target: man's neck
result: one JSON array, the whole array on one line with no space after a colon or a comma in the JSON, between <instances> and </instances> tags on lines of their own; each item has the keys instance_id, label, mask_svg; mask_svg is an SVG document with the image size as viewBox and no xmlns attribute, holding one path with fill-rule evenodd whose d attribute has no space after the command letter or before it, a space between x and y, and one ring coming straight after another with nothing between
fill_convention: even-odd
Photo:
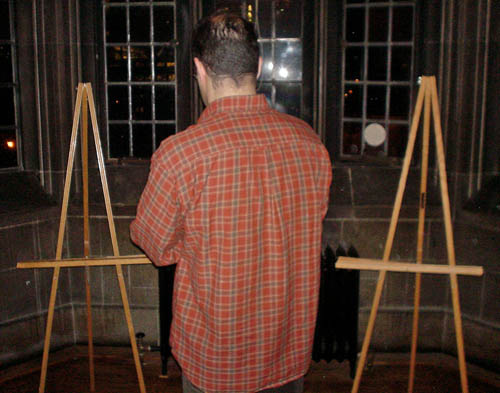
<instances>
[{"instance_id":1,"label":"man's neck","mask_svg":"<svg viewBox=\"0 0 500 393\"><path fill-rule=\"evenodd\" d=\"M221 80L217 86L211 85L208 92L208 103L224 97L232 96L251 95L255 95L256 93L255 78L251 77L247 79L249 80L244 80L238 87L233 80L228 78Z\"/></svg>"}]
</instances>

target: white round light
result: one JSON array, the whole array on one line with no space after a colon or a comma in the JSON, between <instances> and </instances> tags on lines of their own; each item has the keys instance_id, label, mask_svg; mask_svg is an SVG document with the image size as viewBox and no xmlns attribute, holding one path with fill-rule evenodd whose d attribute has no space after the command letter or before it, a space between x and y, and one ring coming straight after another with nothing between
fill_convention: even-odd
<instances>
[{"instance_id":1,"label":"white round light","mask_svg":"<svg viewBox=\"0 0 500 393\"><path fill-rule=\"evenodd\" d=\"M387 135L385 128L381 125L377 123L370 123L365 129L363 133L365 141L368 145L375 147L380 145L385 142Z\"/></svg>"}]
</instances>

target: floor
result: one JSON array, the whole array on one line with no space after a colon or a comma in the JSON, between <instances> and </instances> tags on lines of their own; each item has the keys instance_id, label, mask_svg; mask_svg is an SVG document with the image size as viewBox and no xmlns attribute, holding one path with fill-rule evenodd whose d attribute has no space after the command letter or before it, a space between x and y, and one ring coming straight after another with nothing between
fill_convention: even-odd
<instances>
[{"instance_id":1,"label":"floor","mask_svg":"<svg viewBox=\"0 0 500 393\"><path fill-rule=\"evenodd\" d=\"M121 347L95 347L95 393L140 392L135 367L130 349ZM50 355L45 393L66 393L89 392L89 376L87 351L86 347L77 346L58 351ZM401 393L407 391L408 375L408 354L370 354L361 382L359 393ZM452 393L461 392L460 380L456 358L441 354L419 354L417 362L414 393ZM352 383L347 362L339 363L334 361L328 364L323 362L313 363L305 379L305 393L347 393L351 391ZM30 393L38 391L40 374L41 358L0 370L0 393ZM147 393L182 393L180 369L173 360L169 361L167 378L158 376L161 370L158 352L145 352L143 370ZM469 389L470 393L500 393L500 376L469 364L467 368Z\"/></svg>"}]
</instances>

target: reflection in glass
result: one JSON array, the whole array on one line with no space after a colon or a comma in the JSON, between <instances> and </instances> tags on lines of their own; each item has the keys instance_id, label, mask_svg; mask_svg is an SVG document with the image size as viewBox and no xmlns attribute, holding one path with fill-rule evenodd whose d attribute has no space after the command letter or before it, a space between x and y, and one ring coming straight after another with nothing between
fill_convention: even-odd
<instances>
[{"instance_id":1,"label":"reflection in glass","mask_svg":"<svg viewBox=\"0 0 500 393\"><path fill-rule=\"evenodd\" d=\"M386 91L386 86L368 86L367 91L367 118L372 118L379 119L385 117Z\"/></svg>"},{"instance_id":2,"label":"reflection in glass","mask_svg":"<svg viewBox=\"0 0 500 393\"><path fill-rule=\"evenodd\" d=\"M389 127L388 155L392 157L402 157L405 152L407 144L408 132L408 125L404 124L390 124Z\"/></svg>"},{"instance_id":3,"label":"reflection in glass","mask_svg":"<svg viewBox=\"0 0 500 393\"><path fill-rule=\"evenodd\" d=\"M275 63L273 69L273 77L277 80L289 80L287 81L297 80L297 81L302 79L302 46L300 42L277 42L275 45Z\"/></svg>"},{"instance_id":4,"label":"reflection in glass","mask_svg":"<svg viewBox=\"0 0 500 393\"><path fill-rule=\"evenodd\" d=\"M11 44L6 44L4 45L0 45L0 82L4 82L11 83L13 82L12 64L11 51Z\"/></svg>"},{"instance_id":5,"label":"reflection in glass","mask_svg":"<svg viewBox=\"0 0 500 393\"><path fill-rule=\"evenodd\" d=\"M126 120L129 118L128 105L128 86L108 86L108 109L109 113L108 115L110 120Z\"/></svg>"},{"instance_id":6,"label":"reflection in glass","mask_svg":"<svg viewBox=\"0 0 500 393\"><path fill-rule=\"evenodd\" d=\"M343 154L359 155L361 150L361 135L362 123L358 122L343 122L343 133L342 150Z\"/></svg>"},{"instance_id":7,"label":"reflection in glass","mask_svg":"<svg viewBox=\"0 0 500 393\"><path fill-rule=\"evenodd\" d=\"M131 79L134 81L151 81L151 48L144 46L136 46L130 48L131 56Z\"/></svg>"},{"instance_id":8,"label":"reflection in glass","mask_svg":"<svg viewBox=\"0 0 500 393\"><path fill-rule=\"evenodd\" d=\"M108 43L123 42L127 42L126 21L126 9L123 7L106 7L106 40Z\"/></svg>"},{"instance_id":9,"label":"reflection in glass","mask_svg":"<svg viewBox=\"0 0 500 393\"><path fill-rule=\"evenodd\" d=\"M301 11L301 1L279 0L275 0L275 12L276 34L276 38L295 38L300 37L302 24Z\"/></svg>"},{"instance_id":10,"label":"reflection in glass","mask_svg":"<svg viewBox=\"0 0 500 393\"><path fill-rule=\"evenodd\" d=\"M112 158L123 157L129 156L130 152L129 147L130 147L129 132L129 124L109 124L109 141L110 155Z\"/></svg>"},{"instance_id":11,"label":"reflection in glass","mask_svg":"<svg viewBox=\"0 0 500 393\"><path fill-rule=\"evenodd\" d=\"M155 46L155 80L160 81L168 81L172 82L175 81L175 52L174 48L165 46Z\"/></svg>"},{"instance_id":12,"label":"reflection in glass","mask_svg":"<svg viewBox=\"0 0 500 393\"><path fill-rule=\"evenodd\" d=\"M166 42L172 40L174 37L174 22L173 7L169 6L154 6L153 11L154 35L154 42Z\"/></svg>"},{"instance_id":13,"label":"reflection in glass","mask_svg":"<svg viewBox=\"0 0 500 393\"><path fill-rule=\"evenodd\" d=\"M155 148L158 148L163 140L164 140L170 136L175 134L176 130L176 128L175 124L158 124L157 122L155 131L156 139L156 144Z\"/></svg>"},{"instance_id":14,"label":"reflection in glass","mask_svg":"<svg viewBox=\"0 0 500 393\"><path fill-rule=\"evenodd\" d=\"M413 7L395 7L393 10L393 16L392 41L411 41L413 34Z\"/></svg>"},{"instance_id":15,"label":"reflection in glass","mask_svg":"<svg viewBox=\"0 0 500 393\"><path fill-rule=\"evenodd\" d=\"M272 43L261 43L261 55L263 59L263 64L260 77L260 80L266 81L272 79L272 72L274 67L274 63L272 57Z\"/></svg>"},{"instance_id":16,"label":"reflection in glass","mask_svg":"<svg viewBox=\"0 0 500 393\"><path fill-rule=\"evenodd\" d=\"M346 40L350 42L359 42L364 41L365 16L364 18L365 8L351 8L346 11L347 16L346 23Z\"/></svg>"},{"instance_id":17,"label":"reflection in glass","mask_svg":"<svg viewBox=\"0 0 500 393\"><path fill-rule=\"evenodd\" d=\"M411 62L412 52L412 48L408 46L393 46L392 49L391 74L391 80L402 81L406 81L410 80Z\"/></svg>"},{"instance_id":18,"label":"reflection in glass","mask_svg":"<svg viewBox=\"0 0 500 393\"><path fill-rule=\"evenodd\" d=\"M390 118L393 119L405 120L408 118L410 95L410 90L409 86L392 86L390 94Z\"/></svg>"},{"instance_id":19,"label":"reflection in glass","mask_svg":"<svg viewBox=\"0 0 500 393\"><path fill-rule=\"evenodd\" d=\"M0 90L0 102L2 105L2 114L0 117L0 125L2 126L11 125L15 125L14 102L14 96L12 87L2 87Z\"/></svg>"},{"instance_id":20,"label":"reflection in glass","mask_svg":"<svg viewBox=\"0 0 500 393\"><path fill-rule=\"evenodd\" d=\"M17 166L17 142L16 133L15 129L4 129L0 131L0 168L4 168L13 167Z\"/></svg>"},{"instance_id":21,"label":"reflection in glass","mask_svg":"<svg viewBox=\"0 0 500 393\"><path fill-rule=\"evenodd\" d=\"M152 124L138 124L136 123L132 125L133 151L133 157L147 158L151 156L153 152L153 145Z\"/></svg>"},{"instance_id":22,"label":"reflection in glass","mask_svg":"<svg viewBox=\"0 0 500 393\"><path fill-rule=\"evenodd\" d=\"M132 120L152 120L152 86L132 86Z\"/></svg>"},{"instance_id":23,"label":"reflection in glass","mask_svg":"<svg viewBox=\"0 0 500 393\"><path fill-rule=\"evenodd\" d=\"M275 109L281 112L287 113L296 117L300 117L301 112L300 108L301 102L301 88L300 84L294 83L281 83L276 85L276 96Z\"/></svg>"},{"instance_id":24,"label":"reflection in glass","mask_svg":"<svg viewBox=\"0 0 500 393\"><path fill-rule=\"evenodd\" d=\"M369 41L374 42L382 42L387 41L388 35L388 7L372 7L369 11Z\"/></svg>"},{"instance_id":25,"label":"reflection in glass","mask_svg":"<svg viewBox=\"0 0 500 393\"><path fill-rule=\"evenodd\" d=\"M127 47L123 46L114 46L112 47L107 47L107 77L108 81L127 81L127 77L128 73L127 68L127 60L128 56L127 51Z\"/></svg>"},{"instance_id":26,"label":"reflection in glass","mask_svg":"<svg viewBox=\"0 0 500 393\"><path fill-rule=\"evenodd\" d=\"M150 42L151 38L150 7L140 6L130 7L130 42Z\"/></svg>"},{"instance_id":27,"label":"reflection in glass","mask_svg":"<svg viewBox=\"0 0 500 393\"><path fill-rule=\"evenodd\" d=\"M346 84L344 92L344 117L362 117L362 104L363 94L362 87L357 85L351 84Z\"/></svg>"},{"instance_id":28,"label":"reflection in glass","mask_svg":"<svg viewBox=\"0 0 500 393\"><path fill-rule=\"evenodd\" d=\"M387 47L370 47L368 54L368 80L375 81L383 81L387 80L387 60L388 62L387 53Z\"/></svg>"},{"instance_id":29,"label":"reflection in glass","mask_svg":"<svg viewBox=\"0 0 500 393\"><path fill-rule=\"evenodd\" d=\"M157 120L175 120L175 86L155 86L155 111Z\"/></svg>"},{"instance_id":30,"label":"reflection in glass","mask_svg":"<svg viewBox=\"0 0 500 393\"><path fill-rule=\"evenodd\" d=\"M363 80L364 58L364 47L346 47L345 80Z\"/></svg>"}]
</instances>

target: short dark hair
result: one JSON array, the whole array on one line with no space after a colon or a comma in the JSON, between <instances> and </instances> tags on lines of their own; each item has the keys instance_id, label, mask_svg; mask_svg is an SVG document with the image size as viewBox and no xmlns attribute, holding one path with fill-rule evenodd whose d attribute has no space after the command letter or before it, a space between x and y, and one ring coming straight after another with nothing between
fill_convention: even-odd
<instances>
[{"instance_id":1,"label":"short dark hair","mask_svg":"<svg viewBox=\"0 0 500 393\"><path fill-rule=\"evenodd\" d=\"M194 30L192 44L192 55L200 60L212 77L217 78L231 77L238 86L243 75L248 74L258 75L259 47L256 34L252 23L235 14L224 11L218 11L213 14L200 20Z\"/></svg>"}]
</instances>

